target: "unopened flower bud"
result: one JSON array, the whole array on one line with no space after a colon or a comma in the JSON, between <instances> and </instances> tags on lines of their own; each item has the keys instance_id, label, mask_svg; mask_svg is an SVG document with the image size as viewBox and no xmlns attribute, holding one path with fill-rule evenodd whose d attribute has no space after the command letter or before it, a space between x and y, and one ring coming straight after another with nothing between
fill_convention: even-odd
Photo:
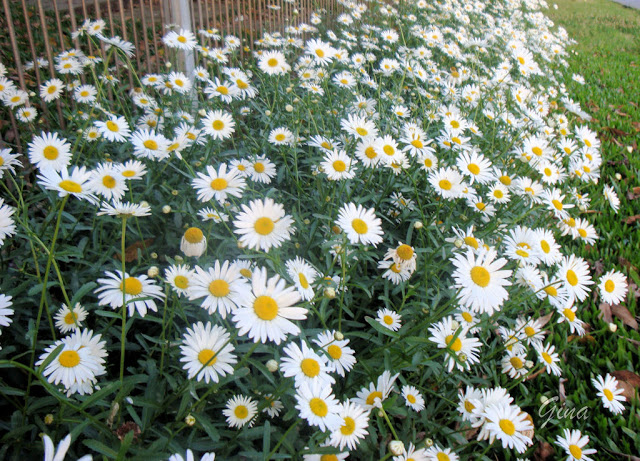
<instances>
[{"instance_id":1,"label":"unopened flower bud","mask_svg":"<svg viewBox=\"0 0 640 461\"><path fill-rule=\"evenodd\" d=\"M418 230L423 228L424 225L423 224L421 221L416 221L414 224L414 228Z\"/></svg>"},{"instance_id":2,"label":"unopened flower bud","mask_svg":"<svg viewBox=\"0 0 640 461\"><path fill-rule=\"evenodd\" d=\"M461 353L456 357L463 363L465 363L468 359L467 355L465 353Z\"/></svg>"},{"instance_id":3,"label":"unopened flower bud","mask_svg":"<svg viewBox=\"0 0 640 461\"><path fill-rule=\"evenodd\" d=\"M172 67L172 63L168 61L168 62L165 63L165 67L170 68Z\"/></svg>"},{"instance_id":4,"label":"unopened flower bud","mask_svg":"<svg viewBox=\"0 0 640 461\"><path fill-rule=\"evenodd\" d=\"M453 320L451 324L451 326L454 331L458 329L459 327L460 326L458 321L454 320Z\"/></svg>"},{"instance_id":5,"label":"unopened flower bud","mask_svg":"<svg viewBox=\"0 0 640 461\"><path fill-rule=\"evenodd\" d=\"M334 288L330 287L324 289L324 296L329 299L334 299L336 296L336 292Z\"/></svg>"},{"instance_id":6,"label":"unopened flower bud","mask_svg":"<svg viewBox=\"0 0 640 461\"><path fill-rule=\"evenodd\" d=\"M48 413L44 418L44 422L46 425L50 425L54 422L54 418L53 414Z\"/></svg>"},{"instance_id":7,"label":"unopened flower bud","mask_svg":"<svg viewBox=\"0 0 640 461\"><path fill-rule=\"evenodd\" d=\"M191 427L195 425L196 421L195 417L193 415L189 414L185 417L184 423L185 422L186 425Z\"/></svg>"},{"instance_id":8,"label":"unopened flower bud","mask_svg":"<svg viewBox=\"0 0 640 461\"><path fill-rule=\"evenodd\" d=\"M278 363L276 360L272 359L271 358L268 362L267 360L266 366L269 371L273 373L277 371L278 369Z\"/></svg>"},{"instance_id":9,"label":"unopened flower bud","mask_svg":"<svg viewBox=\"0 0 640 461\"><path fill-rule=\"evenodd\" d=\"M180 255L176 255L174 258L176 262L180 263L184 262L184 258Z\"/></svg>"},{"instance_id":10,"label":"unopened flower bud","mask_svg":"<svg viewBox=\"0 0 640 461\"><path fill-rule=\"evenodd\" d=\"M334 339L338 341L342 341L344 339L344 335L340 331L336 331L334 334Z\"/></svg>"},{"instance_id":11,"label":"unopened flower bud","mask_svg":"<svg viewBox=\"0 0 640 461\"><path fill-rule=\"evenodd\" d=\"M205 109L200 109L198 112L199 115L204 117L205 115L206 117L206 113Z\"/></svg>"},{"instance_id":12,"label":"unopened flower bud","mask_svg":"<svg viewBox=\"0 0 640 461\"><path fill-rule=\"evenodd\" d=\"M293 110L293 106L289 104L285 106L285 110L288 112L292 112Z\"/></svg>"},{"instance_id":13,"label":"unopened flower bud","mask_svg":"<svg viewBox=\"0 0 640 461\"><path fill-rule=\"evenodd\" d=\"M393 440L389 442L388 447L390 452L395 456L399 456L403 454L405 450L405 448L403 442L398 440Z\"/></svg>"},{"instance_id":14,"label":"unopened flower bud","mask_svg":"<svg viewBox=\"0 0 640 461\"><path fill-rule=\"evenodd\" d=\"M167 214L171 212L171 207L170 205L166 205L162 207L162 212L165 214Z\"/></svg>"},{"instance_id":15,"label":"unopened flower bud","mask_svg":"<svg viewBox=\"0 0 640 461\"><path fill-rule=\"evenodd\" d=\"M617 324L613 323L609 323L608 326L609 331L613 333L615 333L617 330Z\"/></svg>"},{"instance_id":16,"label":"unopened flower bud","mask_svg":"<svg viewBox=\"0 0 640 461\"><path fill-rule=\"evenodd\" d=\"M424 443L427 448L430 448L434 443L432 439L431 438L427 438Z\"/></svg>"},{"instance_id":17,"label":"unopened flower bud","mask_svg":"<svg viewBox=\"0 0 640 461\"><path fill-rule=\"evenodd\" d=\"M457 248L461 248L463 246L464 242L462 239L458 238L457 237L454 241L454 246Z\"/></svg>"},{"instance_id":18,"label":"unopened flower bud","mask_svg":"<svg viewBox=\"0 0 640 461\"><path fill-rule=\"evenodd\" d=\"M541 395L539 400L540 400L541 405L545 405L549 402L549 398L543 395Z\"/></svg>"},{"instance_id":19,"label":"unopened flower bud","mask_svg":"<svg viewBox=\"0 0 640 461\"><path fill-rule=\"evenodd\" d=\"M266 112L265 110L265 114L266 116L270 116L271 115L271 111L270 110L267 110Z\"/></svg>"},{"instance_id":20,"label":"unopened flower bud","mask_svg":"<svg viewBox=\"0 0 640 461\"><path fill-rule=\"evenodd\" d=\"M533 361L529 360L526 360L525 365L526 368L532 368L534 365Z\"/></svg>"},{"instance_id":21,"label":"unopened flower bud","mask_svg":"<svg viewBox=\"0 0 640 461\"><path fill-rule=\"evenodd\" d=\"M151 278L158 276L159 272L159 268L156 266L151 266L148 270L147 272L147 276Z\"/></svg>"},{"instance_id":22,"label":"unopened flower bud","mask_svg":"<svg viewBox=\"0 0 640 461\"><path fill-rule=\"evenodd\" d=\"M158 258L158 254L156 252L152 252L150 255L152 259L156 259Z\"/></svg>"},{"instance_id":23,"label":"unopened flower bud","mask_svg":"<svg viewBox=\"0 0 640 461\"><path fill-rule=\"evenodd\" d=\"M622 178L621 174L620 173L616 173L615 176L615 177L617 180L621 180Z\"/></svg>"}]
</instances>

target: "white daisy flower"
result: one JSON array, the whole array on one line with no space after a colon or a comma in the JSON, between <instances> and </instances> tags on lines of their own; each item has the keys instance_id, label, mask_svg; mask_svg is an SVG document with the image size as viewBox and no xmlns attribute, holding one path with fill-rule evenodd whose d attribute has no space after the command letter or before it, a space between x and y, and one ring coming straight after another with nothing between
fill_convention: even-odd
<instances>
[{"instance_id":1,"label":"white daisy flower","mask_svg":"<svg viewBox=\"0 0 640 461\"><path fill-rule=\"evenodd\" d=\"M348 347L349 339L336 339L336 331L325 331L318 334L317 339L313 340L324 352L328 358L327 366L330 372L334 372L343 377L352 369L356 362L355 352L352 348Z\"/></svg>"},{"instance_id":2,"label":"white daisy flower","mask_svg":"<svg viewBox=\"0 0 640 461\"><path fill-rule=\"evenodd\" d=\"M193 283L193 279L195 275L195 270L191 269L186 265L176 265L174 264L165 269L165 282L170 284L172 288L179 296L184 295L188 297L188 295Z\"/></svg>"},{"instance_id":3,"label":"white daisy flower","mask_svg":"<svg viewBox=\"0 0 640 461\"><path fill-rule=\"evenodd\" d=\"M28 145L28 153L30 162L42 170L49 169L59 172L66 168L69 164L71 159L71 145L63 138L58 138L58 133L43 133L39 136L34 136L32 140Z\"/></svg>"},{"instance_id":4,"label":"white daisy flower","mask_svg":"<svg viewBox=\"0 0 640 461\"><path fill-rule=\"evenodd\" d=\"M628 286L626 276L620 272L612 269L603 275L600 279L599 285L600 295L603 301L609 304L619 304L625 301L628 289Z\"/></svg>"},{"instance_id":5,"label":"white daisy flower","mask_svg":"<svg viewBox=\"0 0 640 461\"><path fill-rule=\"evenodd\" d=\"M293 377L295 380L295 386L299 387L304 383L311 385L317 382L325 386L330 386L335 383L335 379L328 374L330 370L327 364L327 360L325 356L316 354L303 340L300 347L295 343L291 343L284 347L283 352L286 356L281 359L280 364L280 369L285 377Z\"/></svg>"},{"instance_id":6,"label":"white daisy flower","mask_svg":"<svg viewBox=\"0 0 640 461\"><path fill-rule=\"evenodd\" d=\"M195 267L196 273L193 277L187 294L190 300L204 298L201 305L202 308L207 310L210 315L217 311L224 320L229 312L233 312L236 308L242 304L249 287L236 266L226 261L221 265L217 259L214 266L209 268L206 271L197 266Z\"/></svg>"},{"instance_id":7,"label":"white daisy flower","mask_svg":"<svg viewBox=\"0 0 640 461\"><path fill-rule=\"evenodd\" d=\"M210 321L205 325L199 322L187 330L183 339L183 343L180 347L182 355L180 361L184 363L183 367L188 373L188 378L200 381L204 378L205 383L217 383L220 377L234 373L233 364L237 363L237 359L233 352L235 348L230 342L230 336L226 329L220 326L213 326Z\"/></svg>"},{"instance_id":8,"label":"white daisy flower","mask_svg":"<svg viewBox=\"0 0 640 461\"><path fill-rule=\"evenodd\" d=\"M257 412L257 402L248 397L237 395L228 401L225 408L222 413L227 418L227 422L231 428L235 427L240 428L248 424L250 428L254 423Z\"/></svg>"},{"instance_id":9,"label":"white daisy flower","mask_svg":"<svg viewBox=\"0 0 640 461\"><path fill-rule=\"evenodd\" d=\"M395 312L385 308L378 310L377 315L376 321L386 328L392 331L398 331L401 327L401 316Z\"/></svg>"},{"instance_id":10,"label":"white daisy flower","mask_svg":"<svg viewBox=\"0 0 640 461\"><path fill-rule=\"evenodd\" d=\"M16 209L4 203L4 199L0 198L0 248L4 243L5 239L14 235L16 228L15 223L12 217Z\"/></svg>"},{"instance_id":11,"label":"white daisy flower","mask_svg":"<svg viewBox=\"0 0 640 461\"><path fill-rule=\"evenodd\" d=\"M230 113L219 110L215 111L208 111L202 121L203 129L204 133L210 135L214 140L218 139L223 140L231 136L235 130L235 123Z\"/></svg>"},{"instance_id":12,"label":"white daisy flower","mask_svg":"<svg viewBox=\"0 0 640 461\"><path fill-rule=\"evenodd\" d=\"M63 197L70 195L89 201L91 203L97 203L97 200L90 185L91 176L91 172L87 171L85 167L74 167L70 174L65 167L59 173L52 169L41 170L41 174L37 176L39 184L46 189L58 192L59 197Z\"/></svg>"},{"instance_id":13,"label":"white daisy flower","mask_svg":"<svg viewBox=\"0 0 640 461\"><path fill-rule=\"evenodd\" d=\"M562 436L557 436L555 444L564 449L567 456L566 461L594 461L589 455L597 453L597 450L589 448L585 448L589 441L589 437L585 435L583 436L580 430L571 430L564 428Z\"/></svg>"},{"instance_id":14,"label":"white daisy flower","mask_svg":"<svg viewBox=\"0 0 640 461\"><path fill-rule=\"evenodd\" d=\"M88 315L87 311L78 303L71 309L64 303L54 316L56 322L55 325L63 335L69 332L75 331L82 326L82 323Z\"/></svg>"},{"instance_id":15,"label":"white daisy flower","mask_svg":"<svg viewBox=\"0 0 640 461\"><path fill-rule=\"evenodd\" d=\"M286 215L283 206L274 202L270 197L263 200L253 200L248 205L242 204L242 212L238 213L234 222L235 229L234 232L240 235L239 242L244 245L253 250L261 250L267 252L273 247L276 248L280 247L284 241L289 240L294 230L292 226L294 220L288 215Z\"/></svg>"},{"instance_id":16,"label":"white daisy flower","mask_svg":"<svg viewBox=\"0 0 640 461\"><path fill-rule=\"evenodd\" d=\"M594 386L598 391L598 396L601 397L603 406L615 414L621 414L624 410L624 405L621 403L626 401L625 395L622 395L624 391L621 387L618 387L618 382L616 378L607 373L605 377L599 376L591 379Z\"/></svg>"},{"instance_id":17,"label":"white daisy flower","mask_svg":"<svg viewBox=\"0 0 640 461\"><path fill-rule=\"evenodd\" d=\"M413 386L406 385L402 387L402 395L405 400L405 404L417 412L422 411L425 407L425 402L423 397L419 391Z\"/></svg>"},{"instance_id":18,"label":"white daisy flower","mask_svg":"<svg viewBox=\"0 0 640 461\"><path fill-rule=\"evenodd\" d=\"M294 260L290 260L286 262L287 273L293 281L303 300L308 301L312 300L314 297L314 291L312 286L319 274L317 270L310 265L307 261L297 256Z\"/></svg>"},{"instance_id":19,"label":"white daisy flower","mask_svg":"<svg viewBox=\"0 0 640 461\"><path fill-rule=\"evenodd\" d=\"M369 424L369 412L361 406L349 401L338 405L337 413L342 420L340 426L331 432L329 444L342 450L346 447L350 450L355 450L360 441L368 434L367 428Z\"/></svg>"},{"instance_id":20,"label":"white daisy flower","mask_svg":"<svg viewBox=\"0 0 640 461\"><path fill-rule=\"evenodd\" d=\"M130 128L124 116L119 117L113 116L105 122L101 121L95 121L94 124L98 129L104 138L109 141L124 142L128 140L131 134Z\"/></svg>"},{"instance_id":21,"label":"white daisy flower","mask_svg":"<svg viewBox=\"0 0 640 461\"><path fill-rule=\"evenodd\" d=\"M373 208L366 209L361 205L356 206L353 202L344 205L340 208L338 218L336 222L339 227L346 233L349 240L352 244L356 244L361 243L366 245L370 244L374 246L383 241L382 234L381 219L377 217Z\"/></svg>"},{"instance_id":22,"label":"white daisy flower","mask_svg":"<svg viewBox=\"0 0 640 461\"><path fill-rule=\"evenodd\" d=\"M133 316L136 309L142 318L145 316L148 310L157 312L157 307L154 299L161 299L165 297L161 287L157 286L145 275L134 276L124 273L124 277L121 271L112 272L106 271L105 273L108 278L103 278L96 280L100 286L95 292L99 298L99 306L108 305L114 309L122 307L123 303L128 306L128 316Z\"/></svg>"},{"instance_id":23,"label":"white daisy flower","mask_svg":"<svg viewBox=\"0 0 640 461\"><path fill-rule=\"evenodd\" d=\"M491 439L495 437L502 442L503 448L515 449L519 453L524 453L529 445L532 445L533 440L524 433L533 429L533 425L526 414L517 406L504 403L490 405L484 409L483 416L487 421L485 425Z\"/></svg>"},{"instance_id":24,"label":"white daisy flower","mask_svg":"<svg viewBox=\"0 0 640 461\"><path fill-rule=\"evenodd\" d=\"M297 390L295 397L297 403L295 407L299 413L299 417L305 419L310 426L318 426L321 431L334 431L340 428L343 422L339 414L340 409L339 404L332 392L331 386L322 385L319 381L310 386L304 382Z\"/></svg>"},{"instance_id":25,"label":"white daisy flower","mask_svg":"<svg viewBox=\"0 0 640 461\"><path fill-rule=\"evenodd\" d=\"M217 171L211 166L206 166L207 174L197 173L198 177L193 179L191 183L194 188L197 189L197 199L203 202L209 201L215 198L219 203L223 204L229 195L240 198L246 185L245 178L232 168L227 171L227 164L222 162Z\"/></svg>"}]
</instances>

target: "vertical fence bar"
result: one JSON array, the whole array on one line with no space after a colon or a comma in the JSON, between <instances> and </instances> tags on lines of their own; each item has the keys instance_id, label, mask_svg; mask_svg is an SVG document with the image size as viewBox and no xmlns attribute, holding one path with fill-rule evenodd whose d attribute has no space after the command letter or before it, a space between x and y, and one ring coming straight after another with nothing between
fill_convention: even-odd
<instances>
[{"instance_id":1,"label":"vertical fence bar","mask_svg":"<svg viewBox=\"0 0 640 461\"><path fill-rule=\"evenodd\" d=\"M129 0L130 11L131 15L131 24L133 36L133 42L135 46L136 50L136 55L135 53L136 58L137 68L141 71L141 64L140 53L138 52L139 46L138 40L138 36L136 24L136 20L134 12L134 5L133 0ZM143 6L144 6L143 2L140 2L140 15L144 17Z\"/></svg>"},{"instance_id":2,"label":"vertical fence bar","mask_svg":"<svg viewBox=\"0 0 640 461\"><path fill-rule=\"evenodd\" d=\"M66 49L65 45L63 32L62 27L57 1L53 1L54 13L55 13L56 23L57 28L60 42L60 51L62 51Z\"/></svg>"},{"instance_id":3,"label":"vertical fence bar","mask_svg":"<svg viewBox=\"0 0 640 461\"><path fill-rule=\"evenodd\" d=\"M160 72L160 58L158 52L158 41L156 35L157 34L155 22L155 17L153 4L154 0L149 0L151 17L152 38L153 42L155 60L155 64L156 72ZM146 37L146 32L145 35Z\"/></svg>"},{"instance_id":4,"label":"vertical fence bar","mask_svg":"<svg viewBox=\"0 0 640 461\"><path fill-rule=\"evenodd\" d=\"M82 3L82 8L84 20L85 22L88 18L88 13L87 9L86 2L85 0L82 0L81 5ZM89 51L90 55L94 55L92 42L89 39L88 43Z\"/></svg>"},{"instance_id":5,"label":"vertical fence bar","mask_svg":"<svg viewBox=\"0 0 640 461\"><path fill-rule=\"evenodd\" d=\"M146 65L147 72L151 73L151 62L149 45L147 25L146 18L146 10L145 1L141 0L140 5L141 17L142 23L142 27L143 41L145 49ZM153 35L155 42L155 31ZM151 11L152 16L154 11Z\"/></svg>"},{"instance_id":6,"label":"vertical fence bar","mask_svg":"<svg viewBox=\"0 0 640 461\"><path fill-rule=\"evenodd\" d=\"M8 0L3 0L3 4L6 18L7 20L12 50L14 54L16 67L18 74L20 87L26 91L26 85L21 61L19 56L19 52L13 27L13 23L9 7ZM14 138L13 142L16 144L18 152L22 154L22 146L19 141L18 128L12 109L8 108Z\"/></svg>"},{"instance_id":7,"label":"vertical fence bar","mask_svg":"<svg viewBox=\"0 0 640 461\"><path fill-rule=\"evenodd\" d=\"M73 1L71 0L67 0L67 4L68 6L72 29L73 32L77 31L78 28L76 19L75 14L75 10L73 6ZM79 41L78 37L77 37L73 39L74 47L77 49L81 48L80 47Z\"/></svg>"},{"instance_id":8,"label":"vertical fence bar","mask_svg":"<svg viewBox=\"0 0 640 461\"><path fill-rule=\"evenodd\" d=\"M51 77L55 76L55 69L54 65L52 52L51 47L49 40L48 32L44 10L42 3L42 0L37 0L38 10L40 18L41 29L44 36L45 48L47 57L49 64L49 69ZM61 105L59 99L56 103L61 129L65 129L65 122L63 117ZM2 0L6 3L7 0Z\"/></svg>"}]
</instances>

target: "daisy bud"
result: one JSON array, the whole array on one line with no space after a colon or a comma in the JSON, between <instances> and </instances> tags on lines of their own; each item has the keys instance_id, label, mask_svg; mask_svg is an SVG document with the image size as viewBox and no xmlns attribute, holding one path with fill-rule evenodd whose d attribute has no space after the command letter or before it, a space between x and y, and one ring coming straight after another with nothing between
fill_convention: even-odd
<instances>
[{"instance_id":1,"label":"daisy bud","mask_svg":"<svg viewBox=\"0 0 640 461\"><path fill-rule=\"evenodd\" d=\"M199 115L203 117L207 115L207 113L205 109L200 109L198 112Z\"/></svg>"},{"instance_id":2,"label":"daisy bud","mask_svg":"<svg viewBox=\"0 0 640 461\"><path fill-rule=\"evenodd\" d=\"M384 416L384 412L381 410L379 410L377 414L379 416L377 417L382 417Z\"/></svg>"},{"instance_id":3,"label":"daisy bud","mask_svg":"<svg viewBox=\"0 0 640 461\"><path fill-rule=\"evenodd\" d=\"M540 402L542 406L544 406L549 402L549 398L543 395L541 395L540 398Z\"/></svg>"},{"instance_id":4,"label":"daisy bud","mask_svg":"<svg viewBox=\"0 0 640 461\"><path fill-rule=\"evenodd\" d=\"M414 228L418 230L423 228L424 225L423 224L421 221L416 221L414 224Z\"/></svg>"},{"instance_id":5,"label":"daisy bud","mask_svg":"<svg viewBox=\"0 0 640 461\"><path fill-rule=\"evenodd\" d=\"M289 87L288 87L285 89L286 93L289 93L293 90Z\"/></svg>"},{"instance_id":6,"label":"daisy bud","mask_svg":"<svg viewBox=\"0 0 640 461\"><path fill-rule=\"evenodd\" d=\"M336 293L334 288L330 287L324 289L324 296L329 299L333 299L336 297Z\"/></svg>"},{"instance_id":7,"label":"daisy bud","mask_svg":"<svg viewBox=\"0 0 640 461\"><path fill-rule=\"evenodd\" d=\"M30 92L29 93L29 97L35 97L36 95L36 93L32 91Z\"/></svg>"},{"instance_id":8,"label":"daisy bud","mask_svg":"<svg viewBox=\"0 0 640 461\"><path fill-rule=\"evenodd\" d=\"M175 257L174 258L176 262L180 263L184 262L184 258L180 255L175 255Z\"/></svg>"},{"instance_id":9,"label":"daisy bud","mask_svg":"<svg viewBox=\"0 0 640 461\"><path fill-rule=\"evenodd\" d=\"M156 259L158 258L158 254L156 252L152 252L150 255L152 259Z\"/></svg>"},{"instance_id":10,"label":"daisy bud","mask_svg":"<svg viewBox=\"0 0 640 461\"><path fill-rule=\"evenodd\" d=\"M616 332L618 327L617 326L615 323L609 323L608 326L609 331L613 333L615 333Z\"/></svg>"},{"instance_id":11,"label":"daisy bud","mask_svg":"<svg viewBox=\"0 0 640 461\"><path fill-rule=\"evenodd\" d=\"M295 98L293 101L294 104L296 104L300 102L299 98Z\"/></svg>"},{"instance_id":12,"label":"daisy bud","mask_svg":"<svg viewBox=\"0 0 640 461\"><path fill-rule=\"evenodd\" d=\"M293 110L293 106L289 104L285 106L285 110L288 112L292 112Z\"/></svg>"},{"instance_id":13,"label":"daisy bud","mask_svg":"<svg viewBox=\"0 0 640 461\"><path fill-rule=\"evenodd\" d=\"M578 207L581 212L582 212L586 211L586 207L583 205L579 205Z\"/></svg>"},{"instance_id":14,"label":"daisy bud","mask_svg":"<svg viewBox=\"0 0 640 461\"><path fill-rule=\"evenodd\" d=\"M299 12L298 9L294 9L293 11L293 15L296 16L300 13Z\"/></svg>"},{"instance_id":15,"label":"daisy bud","mask_svg":"<svg viewBox=\"0 0 640 461\"><path fill-rule=\"evenodd\" d=\"M152 266L148 269L147 274L147 276L151 278L152 278L156 277L159 273L159 268L156 266Z\"/></svg>"},{"instance_id":16,"label":"daisy bud","mask_svg":"<svg viewBox=\"0 0 640 461\"><path fill-rule=\"evenodd\" d=\"M51 414L47 414L44 419L44 423L47 425L51 425L54 421L54 416Z\"/></svg>"},{"instance_id":17,"label":"daisy bud","mask_svg":"<svg viewBox=\"0 0 640 461\"><path fill-rule=\"evenodd\" d=\"M297 242L293 245L297 248L295 249L299 249L301 247L300 243Z\"/></svg>"},{"instance_id":18,"label":"daisy bud","mask_svg":"<svg viewBox=\"0 0 640 461\"><path fill-rule=\"evenodd\" d=\"M180 249L187 256L199 257L203 254L207 246L207 241L202 231L196 227L190 227L185 232L182 238Z\"/></svg>"},{"instance_id":19,"label":"daisy bud","mask_svg":"<svg viewBox=\"0 0 640 461\"><path fill-rule=\"evenodd\" d=\"M626 149L629 152L627 153L632 153L633 149L633 147L631 146L627 146Z\"/></svg>"},{"instance_id":20,"label":"daisy bud","mask_svg":"<svg viewBox=\"0 0 640 461\"><path fill-rule=\"evenodd\" d=\"M272 359L271 358L268 362L267 360L266 366L269 371L273 373L277 371L278 369L278 363L276 360Z\"/></svg>"},{"instance_id":21,"label":"daisy bud","mask_svg":"<svg viewBox=\"0 0 640 461\"><path fill-rule=\"evenodd\" d=\"M195 166L198 167L200 167L202 164L202 162L198 161L196 163L195 161Z\"/></svg>"},{"instance_id":22,"label":"daisy bud","mask_svg":"<svg viewBox=\"0 0 640 461\"><path fill-rule=\"evenodd\" d=\"M337 331L334 334L334 339L337 341L342 341L344 339L344 335L341 332Z\"/></svg>"},{"instance_id":23,"label":"daisy bud","mask_svg":"<svg viewBox=\"0 0 640 461\"><path fill-rule=\"evenodd\" d=\"M244 242L243 244L241 241L238 241L237 244L238 249L242 249L245 248Z\"/></svg>"},{"instance_id":24,"label":"daisy bud","mask_svg":"<svg viewBox=\"0 0 640 461\"><path fill-rule=\"evenodd\" d=\"M458 355L458 359L463 363L465 363L466 362L468 358L466 354L465 353L461 353Z\"/></svg>"},{"instance_id":25,"label":"daisy bud","mask_svg":"<svg viewBox=\"0 0 640 461\"><path fill-rule=\"evenodd\" d=\"M526 368L532 368L534 365L533 361L529 360L526 360L525 363Z\"/></svg>"},{"instance_id":26,"label":"daisy bud","mask_svg":"<svg viewBox=\"0 0 640 461\"><path fill-rule=\"evenodd\" d=\"M167 205L166 205L162 207L162 212L165 214L167 214L171 212L171 206Z\"/></svg>"},{"instance_id":27,"label":"daisy bud","mask_svg":"<svg viewBox=\"0 0 640 461\"><path fill-rule=\"evenodd\" d=\"M172 67L172 63L170 62L166 62L165 65L165 67L170 68Z\"/></svg>"},{"instance_id":28,"label":"daisy bud","mask_svg":"<svg viewBox=\"0 0 640 461\"><path fill-rule=\"evenodd\" d=\"M454 241L454 246L457 248L461 248L464 243L465 242L461 239L457 238Z\"/></svg>"},{"instance_id":29,"label":"daisy bud","mask_svg":"<svg viewBox=\"0 0 640 461\"><path fill-rule=\"evenodd\" d=\"M271 111L270 110L267 110L266 112L265 110L265 114L266 116L270 116L271 115Z\"/></svg>"},{"instance_id":30,"label":"daisy bud","mask_svg":"<svg viewBox=\"0 0 640 461\"><path fill-rule=\"evenodd\" d=\"M458 321L454 320L453 319L451 326L454 331L458 329L459 327L460 326Z\"/></svg>"},{"instance_id":31,"label":"daisy bud","mask_svg":"<svg viewBox=\"0 0 640 461\"><path fill-rule=\"evenodd\" d=\"M424 443L427 448L430 448L434 443L432 439L428 438L427 438Z\"/></svg>"},{"instance_id":32,"label":"daisy bud","mask_svg":"<svg viewBox=\"0 0 640 461\"><path fill-rule=\"evenodd\" d=\"M184 423L185 421L185 424L191 427L195 425L196 421L195 417L193 415L189 414L185 417Z\"/></svg>"},{"instance_id":33,"label":"daisy bud","mask_svg":"<svg viewBox=\"0 0 640 461\"><path fill-rule=\"evenodd\" d=\"M389 443L388 448L389 446L389 451L395 456L399 456L403 454L405 450L405 448L403 442L398 440L393 440Z\"/></svg>"},{"instance_id":34,"label":"daisy bud","mask_svg":"<svg viewBox=\"0 0 640 461\"><path fill-rule=\"evenodd\" d=\"M306 219L302 222L306 225L310 225L311 221L308 219Z\"/></svg>"},{"instance_id":35,"label":"daisy bud","mask_svg":"<svg viewBox=\"0 0 640 461\"><path fill-rule=\"evenodd\" d=\"M617 180L621 180L622 178L621 174L620 173L616 173L615 176L615 177Z\"/></svg>"},{"instance_id":36,"label":"daisy bud","mask_svg":"<svg viewBox=\"0 0 640 461\"><path fill-rule=\"evenodd\" d=\"M174 196L177 196L179 193L179 191L177 190L172 190L171 194Z\"/></svg>"}]
</instances>

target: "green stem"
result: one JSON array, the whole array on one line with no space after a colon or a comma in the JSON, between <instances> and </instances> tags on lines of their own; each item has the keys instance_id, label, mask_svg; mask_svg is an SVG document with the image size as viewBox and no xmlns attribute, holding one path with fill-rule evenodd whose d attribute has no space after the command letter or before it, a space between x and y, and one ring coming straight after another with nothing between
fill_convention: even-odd
<instances>
[{"instance_id":1,"label":"green stem","mask_svg":"<svg viewBox=\"0 0 640 461\"><path fill-rule=\"evenodd\" d=\"M123 383L124 375L125 350L126 338L126 312L127 314L126 295L125 260L126 221L127 217L123 217L122 220L121 243L121 252L122 274L122 292L123 296L122 313L121 349L120 364L120 373L119 378L121 383Z\"/></svg>"}]
</instances>

